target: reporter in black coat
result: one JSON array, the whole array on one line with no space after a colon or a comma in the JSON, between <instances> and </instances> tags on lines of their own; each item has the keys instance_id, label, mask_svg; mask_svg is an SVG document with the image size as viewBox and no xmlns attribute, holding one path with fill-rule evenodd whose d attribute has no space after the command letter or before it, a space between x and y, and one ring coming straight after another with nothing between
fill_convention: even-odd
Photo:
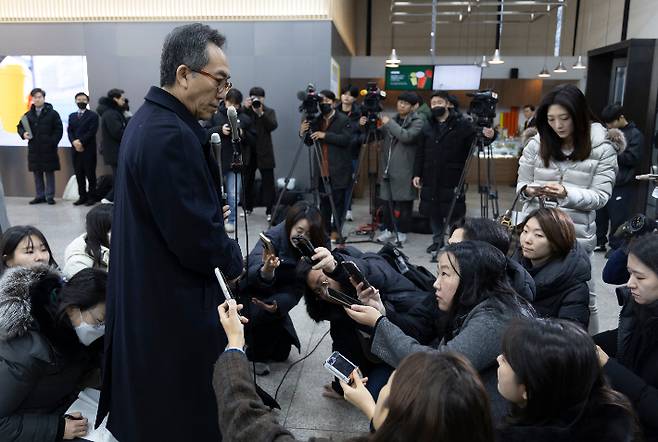
<instances>
[{"instance_id":1,"label":"reporter in black coat","mask_svg":"<svg viewBox=\"0 0 658 442\"><path fill-rule=\"evenodd\" d=\"M79 111L69 114L67 133L72 146L72 155L74 170L78 186L79 199L73 205L79 205L85 203L92 206L96 201L96 167L97 161L96 140L96 136L99 126L99 117L94 111L87 109L89 98L87 94L81 92L76 94L75 98ZM87 189L87 180L89 184L89 188Z\"/></svg>"}]
</instances>

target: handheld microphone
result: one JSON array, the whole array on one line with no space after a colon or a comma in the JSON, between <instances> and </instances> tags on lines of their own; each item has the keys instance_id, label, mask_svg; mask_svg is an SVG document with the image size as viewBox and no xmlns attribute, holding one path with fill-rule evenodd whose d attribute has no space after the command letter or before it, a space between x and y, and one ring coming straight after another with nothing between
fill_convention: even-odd
<instances>
[{"instance_id":1,"label":"handheld microphone","mask_svg":"<svg viewBox=\"0 0 658 442\"><path fill-rule=\"evenodd\" d=\"M642 175L636 175L635 178L636 180L645 181L658 181L658 174L644 174Z\"/></svg>"},{"instance_id":2,"label":"handheld microphone","mask_svg":"<svg viewBox=\"0 0 658 442\"><path fill-rule=\"evenodd\" d=\"M234 106L228 106L227 109L227 115L229 122L231 130L232 142L235 144L240 143L241 139L240 138L238 120L237 112Z\"/></svg>"},{"instance_id":3,"label":"handheld microphone","mask_svg":"<svg viewBox=\"0 0 658 442\"><path fill-rule=\"evenodd\" d=\"M221 158L221 139L218 133L211 133L210 143L214 154L215 153L219 169L220 175L220 185L221 201L222 207L228 203L227 195L224 188L222 167Z\"/></svg>"}]
</instances>

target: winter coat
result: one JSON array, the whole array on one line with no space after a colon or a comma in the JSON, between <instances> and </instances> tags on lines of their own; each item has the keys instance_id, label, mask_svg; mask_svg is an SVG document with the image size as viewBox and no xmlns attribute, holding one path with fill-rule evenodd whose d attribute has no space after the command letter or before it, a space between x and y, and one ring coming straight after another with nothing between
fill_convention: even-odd
<instances>
[{"instance_id":1,"label":"winter coat","mask_svg":"<svg viewBox=\"0 0 658 442\"><path fill-rule=\"evenodd\" d=\"M612 388L627 396L631 402L637 414L644 433L646 442L653 442L658 441L658 302L641 306L634 301L627 287L617 289L617 293L623 305L619 318L619 324L617 332L617 349L616 354L609 354L610 358L603 369L611 384Z\"/></svg>"},{"instance_id":2,"label":"winter coat","mask_svg":"<svg viewBox=\"0 0 658 442\"><path fill-rule=\"evenodd\" d=\"M339 112L348 117L352 131L350 143L350 149L352 153L352 159L355 160L359 159L362 145L365 141L365 133L361 130L361 126L359 125L359 121L362 115L361 107L357 103L353 103L352 109L349 113L342 111L342 105L339 103L335 108L337 112Z\"/></svg>"},{"instance_id":3,"label":"winter coat","mask_svg":"<svg viewBox=\"0 0 658 442\"><path fill-rule=\"evenodd\" d=\"M556 161L552 159L546 168L540 154L540 142L539 134L530 139L524 149L519 164L517 191L529 184L561 183L567 191L567 196L558 201L558 207L569 214L575 225L577 238L589 254L596 245L596 210L604 207L610 197L617 172L617 152L607 136L608 132L600 123L592 123L590 132L592 148L589 158L583 161ZM527 213L539 207L538 198L529 199L522 194L520 200L524 202L523 211Z\"/></svg>"},{"instance_id":4,"label":"winter coat","mask_svg":"<svg viewBox=\"0 0 658 442\"><path fill-rule=\"evenodd\" d=\"M221 159L222 173L225 174L229 172L233 157L233 144L231 135L226 136L222 131L223 124L229 124L226 105L222 102L219 108L210 121L210 127L207 131L209 136L213 133L219 133L221 141ZM256 144L256 132L251 118L241 107L237 110L239 125L242 130L241 141L238 151L240 153L247 151Z\"/></svg>"},{"instance_id":5,"label":"winter coat","mask_svg":"<svg viewBox=\"0 0 658 442\"><path fill-rule=\"evenodd\" d=\"M517 294L518 294L527 301L531 303L535 300L537 291L535 281L529 272L518 262L510 258L506 258L507 262L506 272L508 277L508 281Z\"/></svg>"},{"instance_id":6,"label":"winter coat","mask_svg":"<svg viewBox=\"0 0 658 442\"><path fill-rule=\"evenodd\" d=\"M476 129L473 124L457 112L451 111L451 114L444 123L439 123L434 117L423 126L414 164L414 177L420 177L422 182L420 208L421 213L429 216L434 210L440 210L447 213L454 194L454 189L458 184L466 163L472 143L476 135Z\"/></svg>"},{"instance_id":7,"label":"winter coat","mask_svg":"<svg viewBox=\"0 0 658 442\"><path fill-rule=\"evenodd\" d=\"M586 411L584 415L574 422L580 410L576 410L572 413L565 412L562 422L554 422L540 426L526 425L513 425L497 429L496 434L496 442L630 442L634 440L632 436L633 423L631 417L617 406L607 405L600 405Z\"/></svg>"},{"instance_id":8,"label":"winter coat","mask_svg":"<svg viewBox=\"0 0 658 442\"><path fill-rule=\"evenodd\" d=\"M45 267L34 269L17 268L8 269L0 280L0 392L0 440L20 442L58 442L62 440L65 425L63 414L77 397L85 378L99 361L99 354L94 352L102 347L102 340L88 348L80 344L74 330L67 321L60 332L64 338L55 340L51 325L37 320L31 298L35 297L35 291L43 291L46 298L50 296L50 290L60 285L60 274ZM45 313L44 306L35 308Z\"/></svg>"},{"instance_id":9,"label":"winter coat","mask_svg":"<svg viewBox=\"0 0 658 442\"><path fill-rule=\"evenodd\" d=\"M255 389L249 366L249 362L242 352L235 350L230 350L222 353L215 364L213 380L213 388L216 396L219 424L222 429L225 440L233 442L263 441L280 442L288 442L299 441L290 432L277 422L275 414L266 406L262 402ZM329 439L313 437L307 440L311 442L328 442ZM350 439L345 442L367 441L367 436L363 438Z\"/></svg>"},{"instance_id":10,"label":"winter coat","mask_svg":"<svg viewBox=\"0 0 658 442\"><path fill-rule=\"evenodd\" d=\"M32 137L28 142L28 170L32 172L48 172L60 170L60 164L57 150L58 144L63 135L63 126L60 116L50 103L45 103L38 117L34 104L25 115L33 132ZM22 139L26 129L19 120L17 127L18 134Z\"/></svg>"},{"instance_id":11,"label":"winter coat","mask_svg":"<svg viewBox=\"0 0 658 442\"><path fill-rule=\"evenodd\" d=\"M275 157L273 147L271 132L277 129L278 125L275 111L264 105L262 107L264 112L261 118L250 108L246 109L245 113L251 118L256 134L255 145L251 146L248 151L243 152L243 160L245 164L258 169L275 169ZM251 164L255 156L256 164Z\"/></svg>"},{"instance_id":12,"label":"winter coat","mask_svg":"<svg viewBox=\"0 0 658 442\"><path fill-rule=\"evenodd\" d=\"M219 440L220 435L211 383L213 365L227 341L218 320L217 306L224 300L213 270L218 267L229 281L241 275L243 263L239 245L228 237L224 229L219 188L220 173L205 132L196 119L180 101L163 89L153 86L148 92L144 103L131 119L123 138L115 184L115 202L112 226L112 246L110 258L106 323L104 382L99 405L99 421L109 410L108 429L120 441L152 440L156 441Z\"/></svg>"},{"instance_id":13,"label":"winter coat","mask_svg":"<svg viewBox=\"0 0 658 442\"><path fill-rule=\"evenodd\" d=\"M123 111L113 99L108 97L100 97L97 112L101 119L101 150L105 163L112 166L117 167L119 154L119 149L125 128L127 124Z\"/></svg>"},{"instance_id":14,"label":"winter coat","mask_svg":"<svg viewBox=\"0 0 658 442\"><path fill-rule=\"evenodd\" d=\"M78 112L74 112L69 115L67 132L70 143L77 139L82 143L85 154L96 157L96 136L99 126L99 117L96 112L89 110L85 110L80 117ZM74 148L71 149L75 152Z\"/></svg>"},{"instance_id":15,"label":"winter coat","mask_svg":"<svg viewBox=\"0 0 658 442\"><path fill-rule=\"evenodd\" d=\"M507 404L500 394L497 389L497 364L496 359L502 350L501 345L503 333L512 319L520 317L533 317L534 313L519 301L518 308L500 307L497 302L491 299L485 299L477 305L460 321L455 326L452 339L448 340L444 337L438 346L428 346L420 345L413 337L408 336L387 318L383 317L377 322L371 348L372 353L393 367L397 367L404 358L410 354L421 351L455 351L465 356L480 374L491 399L492 411L495 421L499 421L507 412Z\"/></svg>"},{"instance_id":16,"label":"winter coat","mask_svg":"<svg viewBox=\"0 0 658 442\"><path fill-rule=\"evenodd\" d=\"M349 119L343 114L335 111L325 132L325 140L319 140L318 144L321 149L323 145L327 145L328 151L329 175L331 180L331 185L333 189L346 189L351 185L352 179L352 155L350 149L350 142L352 134L352 126ZM313 160L315 185L318 185L320 177L320 167L317 160ZM320 121L324 118L320 116Z\"/></svg>"},{"instance_id":17,"label":"winter coat","mask_svg":"<svg viewBox=\"0 0 658 442\"><path fill-rule=\"evenodd\" d=\"M522 256L521 251L517 254L516 258L527 270L534 279L536 288L536 293L533 305L539 317L567 319L579 323L586 329L589 322L589 289L587 284L591 277L591 265L589 257L582 246L577 244L564 259L556 258L539 267L533 267L531 262Z\"/></svg>"},{"instance_id":18,"label":"winter coat","mask_svg":"<svg viewBox=\"0 0 658 442\"><path fill-rule=\"evenodd\" d=\"M385 200L402 201L412 201L416 199L418 193L412 184L414 162L418 145L418 140L425 121L413 111L403 119L398 116L391 118L387 124L383 126L381 130L384 136L381 146L379 170L380 184L380 198Z\"/></svg>"},{"instance_id":19,"label":"winter coat","mask_svg":"<svg viewBox=\"0 0 658 442\"><path fill-rule=\"evenodd\" d=\"M82 270L86 268L98 268L107 271L109 263L109 248L101 245L101 266L97 265L92 256L87 253L86 232L76 238L66 247L65 251L64 264L62 272L67 279L69 279Z\"/></svg>"},{"instance_id":20,"label":"winter coat","mask_svg":"<svg viewBox=\"0 0 658 442\"><path fill-rule=\"evenodd\" d=\"M644 137L642 133L637 127L634 122L630 122L624 127L620 129L625 139L625 148L619 150L617 158L619 169L616 179L615 186L629 185L635 184L636 167L640 164L644 148ZM621 141L614 144L621 145Z\"/></svg>"}]
</instances>

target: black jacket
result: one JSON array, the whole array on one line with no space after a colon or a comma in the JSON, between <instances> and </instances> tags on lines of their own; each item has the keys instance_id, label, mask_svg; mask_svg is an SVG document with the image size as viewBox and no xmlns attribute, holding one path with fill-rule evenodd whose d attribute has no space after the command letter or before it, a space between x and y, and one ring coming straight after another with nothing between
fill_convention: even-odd
<instances>
[{"instance_id":1,"label":"black jacket","mask_svg":"<svg viewBox=\"0 0 658 442\"><path fill-rule=\"evenodd\" d=\"M127 123L122 110L112 98L104 97L99 98L99 104L97 111L101 119L101 152L106 164L116 167L118 163L119 149L125 128Z\"/></svg>"},{"instance_id":2,"label":"black jacket","mask_svg":"<svg viewBox=\"0 0 658 442\"><path fill-rule=\"evenodd\" d=\"M50 103L45 103L38 117L34 104L25 115L33 132L32 137L28 143L28 170L32 172L46 172L60 170L60 164L57 150L58 144L63 135L63 126L59 114L55 111ZM22 139L26 129L19 120L17 127L18 134Z\"/></svg>"},{"instance_id":3,"label":"black jacket","mask_svg":"<svg viewBox=\"0 0 658 442\"><path fill-rule=\"evenodd\" d=\"M348 117L352 131L349 149L351 150L353 159L358 159L360 154L361 147L364 142L365 134L359 125L359 121L362 115L361 108L358 103L353 103L351 112L347 113L342 110L342 106L340 103L334 108L339 112Z\"/></svg>"},{"instance_id":4,"label":"black jacket","mask_svg":"<svg viewBox=\"0 0 658 442\"><path fill-rule=\"evenodd\" d=\"M617 289L617 293L623 305L620 315L617 333L617 349L616 354L609 354L610 358L604 367L604 371L608 378L613 388L627 396L631 402L638 416L645 435L646 442L653 442L658 441L658 302L643 306L635 303L627 287Z\"/></svg>"},{"instance_id":5,"label":"black jacket","mask_svg":"<svg viewBox=\"0 0 658 442\"><path fill-rule=\"evenodd\" d=\"M577 243L575 248L563 259L555 259L538 268L533 268L529 260L523 258L519 250L517 258L527 270L534 279L536 288L535 298L532 303L537 312L538 316L566 319L574 321L587 328L589 321L589 289L587 283L591 278L591 264L587 252Z\"/></svg>"},{"instance_id":6,"label":"black jacket","mask_svg":"<svg viewBox=\"0 0 658 442\"><path fill-rule=\"evenodd\" d=\"M278 124L275 111L267 106L263 105L264 114L260 117L250 108L246 109L245 112L251 119L256 133L256 138L255 145L250 147L249 151L245 150L243 153L243 160L245 164L260 169L271 169L275 168L275 158L271 133L278 127ZM256 164L252 166L254 155L256 158Z\"/></svg>"},{"instance_id":7,"label":"black jacket","mask_svg":"<svg viewBox=\"0 0 658 442\"><path fill-rule=\"evenodd\" d=\"M325 132L325 140L319 140L319 146L326 144L328 148L328 153L329 173L331 180L331 184L334 189L345 189L349 187L351 183L352 171L352 154L350 148L351 139L353 131L350 121L345 114L335 111L333 115ZM320 169L318 161L313 160L315 184L317 186L320 176ZM323 117L321 115L318 121L311 127L318 127ZM308 143L309 138L308 134L305 141Z\"/></svg>"},{"instance_id":8,"label":"black jacket","mask_svg":"<svg viewBox=\"0 0 658 442\"><path fill-rule=\"evenodd\" d=\"M635 184L635 169L640 163L644 147L644 137L641 131L636 127L635 123L631 122L621 129L626 139L626 146L624 150L618 154L617 159L619 170L616 176L615 186Z\"/></svg>"},{"instance_id":9,"label":"black jacket","mask_svg":"<svg viewBox=\"0 0 658 442\"><path fill-rule=\"evenodd\" d=\"M100 419L109 411L108 428L117 439L124 441L148 440L167 441L196 440L219 440L220 434L216 423L217 415L211 384L212 366L227 342L216 311L223 298L213 270L218 266L229 281L241 275L243 263L239 245L228 237L224 229L219 190L220 173L207 141L207 133L183 104L165 90L154 86L149 90L144 103L131 119L123 138L115 184L115 203L112 230L113 243L109 269L106 325L104 381L99 408ZM163 426L162 422L187 422Z\"/></svg>"},{"instance_id":10,"label":"black jacket","mask_svg":"<svg viewBox=\"0 0 658 442\"><path fill-rule=\"evenodd\" d=\"M425 214L429 214L438 205L450 204L454 194L454 189L457 185L465 166L471 146L476 134L476 129L471 122L455 111L451 111L451 114L444 123L438 123L434 117L425 124L421 133L420 144L417 150L414 165L414 176L421 178L422 182L420 211Z\"/></svg>"},{"instance_id":11,"label":"black jacket","mask_svg":"<svg viewBox=\"0 0 658 442\"><path fill-rule=\"evenodd\" d=\"M221 140L221 156L222 174L228 173L233 157L233 152L232 135L223 135L222 128L224 124L229 124L226 105L222 102L219 108L210 121L210 127L208 130L209 137L212 133L219 133ZM237 110L239 125L242 130L241 141L241 145L242 149L237 152L247 151L256 144L256 132L251 118L241 107Z\"/></svg>"},{"instance_id":12,"label":"black jacket","mask_svg":"<svg viewBox=\"0 0 658 442\"><path fill-rule=\"evenodd\" d=\"M80 140L83 145L85 153L89 155L96 155L96 136L99 126L99 118L98 114L90 110L85 110L85 111L80 118L78 112L70 113L68 120L68 126L67 131L69 140L71 143L76 139ZM73 147L72 151L76 151Z\"/></svg>"}]
</instances>

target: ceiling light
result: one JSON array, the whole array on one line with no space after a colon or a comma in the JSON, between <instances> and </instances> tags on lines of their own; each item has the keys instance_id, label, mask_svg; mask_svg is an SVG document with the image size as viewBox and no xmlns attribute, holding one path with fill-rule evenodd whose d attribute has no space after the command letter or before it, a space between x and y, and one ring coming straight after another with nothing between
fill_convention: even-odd
<instances>
[{"instance_id":1,"label":"ceiling light","mask_svg":"<svg viewBox=\"0 0 658 442\"><path fill-rule=\"evenodd\" d=\"M389 57L386 61L386 67L398 67L400 64L400 60L397 56L395 48L394 50L393 48Z\"/></svg>"},{"instance_id":2,"label":"ceiling light","mask_svg":"<svg viewBox=\"0 0 658 442\"><path fill-rule=\"evenodd\" d=\"M581 69L585 69L588 67L582 63L582 56L578 56L577 61L572 67L573 69L577 70Z\"/></svg>"},{"instance_id":3,"label":"ceiling light","mask_svg":"<svg viewBox=\"0 0 658 442\"><path fill-rule=\"evenodd\" d=\"M483 55L482 58L481 62L479 64L480 67L482 68L486 68L490 65L488 63L485 55Z\"/></svg>"},{"instance_id":4,"label":"ceiling light","mask_svg":"<svg viewBox=\"0 0 658 442\"><path fill-rule=\"evenodd\" d=\"M545 65L538 75L538 77L543 78L547 78L551 77L551 75L547 69Z\"/></svg>"},{"instance_id":5,"label":"ceiling light","mask_svg":"<svg viewBox=\"0 0 658 442\"><path fill-rule=\"evenodd\" d=\"M564 65L562 60L560 59L559 63L558 64L553 71L553 72L558 73L566 73L567 71L566 67Z\"/></svg>"},{"instance_id":6,"label":"ceiling light","mask_svg":"<svg viewBox=\"0 0 658 442\"><path fill-rule=\"evenodd\" d=\"M490 61L489 59L489 64L503 64L504 62L505 61L501 59L500 55L500 51L499 49L495 49L494 55L492 59Z\"/></svg>"}]
</instances>

